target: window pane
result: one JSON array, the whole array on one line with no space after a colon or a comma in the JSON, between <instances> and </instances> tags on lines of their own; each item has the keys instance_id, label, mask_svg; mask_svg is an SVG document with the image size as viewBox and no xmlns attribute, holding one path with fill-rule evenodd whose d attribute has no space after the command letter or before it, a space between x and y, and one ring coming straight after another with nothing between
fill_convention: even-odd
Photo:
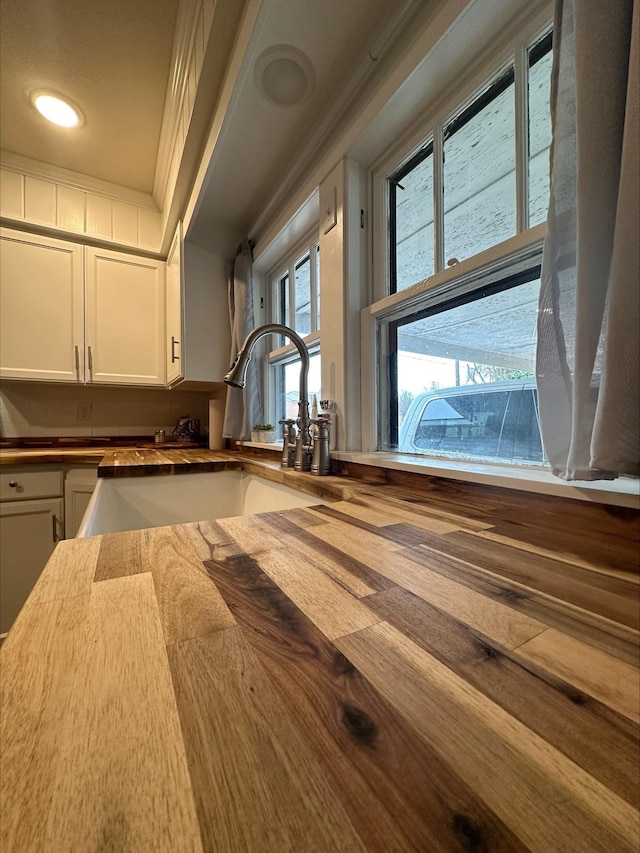
<instances>
[{"instance_id":1,"label":"window pane","mask_svg":"<svg viewBox=\"0 0 640 853\"><path fill-rule=\"evenodd\" d=\"M300 385L300 359L296 359L285 364L275 365L277 394L276 409L278 414L277 420L287 418L297 418L298 414L299 389ZM321 368L320 353L311 356L309 366L308 389L310 409L313 394L316 394L317 400L321 400ZM282 434L280 426L278 434Z\"/></svg>"},{"instance_id":2,"label":"window pane","mask_svg":"<svg viewBox=\"0 0 640 853\"><path fill-rule=\"evenodd\" d=\"M433 157L430 153L409 172L392 179L393 192L391 196L395 217L395 234L390 235L393 243L395 235L395 245L391 245L391 251L395 253L395 290L402 290L432 275L434 270Z\"/></svg>"},{"instance_id":3,"label":"window pane","mask_svg":"<svg viewBox=\"0 0 640 853\"><path fill-rule=\"evenodd\" d=\"M453 260L462 261L516 234L515 151L515 117L514 86L513 81L468 121L454 120L445 132L444 155L444 209L445 265Z\"/></svg>"},{"instance_id":4,"label":"window pane","mask_svg":"<svg viewBox=\"0 0 640 853\"><path fill-rule=\"evenodd\" d=\"M391 434L398 432L398 448L404 452L511 461L543 462L537 417L537 400L535 388L535 339L539 283L536 279L490 294L420 318L403 321L397 326L397 424L391 424Z\"/></svg>"},{"instance_id":5,"label":"window pane","mask_svg":"<svg viewBox=\"0 0 640 853\"><path fill-rule=\"evenodd\" d=\"M529 80L529 223L530 227L546 220L549 196L549 156L551 138L550 91L550 81L552 61L551 49L540 57L530 59Z\"/></svg>"},{"instance_id":6,"label":"window pane","mask_svg":"<svg viewBox=\"0 0 640 853\"><path fill-rule=\"evenodd\" d=\"M310 256L308 253L304 258L295 263L295 322L294 329L301 335L305 335L309 334L311 330L310 273Z\"/></svg>"},{"instance_id":7,"label":"window pane","mask_svg":"<svg viewBox=\"0 0 640 853\"><path fill-rule=\"evenodd\" d=\"M286 273L278 279L276 289L276 302L277 322L285 325L289 325L289 275Z\"/></svg>"}]
</instances>

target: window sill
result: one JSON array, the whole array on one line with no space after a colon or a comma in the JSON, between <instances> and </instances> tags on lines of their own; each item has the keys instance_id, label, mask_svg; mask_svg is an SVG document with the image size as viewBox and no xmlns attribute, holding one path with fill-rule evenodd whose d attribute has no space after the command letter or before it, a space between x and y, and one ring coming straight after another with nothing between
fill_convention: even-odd
<instances>
[{"instance_id":1,"label":"window sill","mask_svg":"<svg viewBox=\"0 0 640 853\"><path fill-rule=\"evenodd\" d=\"M535 493L640 509L640 481L625 478L611 481L581 482L579 486L574 482L566 482L555 477L549 472L542 469L455 461L389 452L361 452L331 451L332 458L357 464L459 480L479 484L509 488Z\"/></svg>"},{"instance_id":2,"label":"window sill","mask_svg":"<svg viewBox=\"0 0 640 853\"><path fill-rule=\"evenodd\" d=\"M262 442L242 441L237 442L239 446L246 447L260 448L264 449L275 450L282 450L283 443L281 438L279 441L271 443Z\"/></svg>"}]
</instances>

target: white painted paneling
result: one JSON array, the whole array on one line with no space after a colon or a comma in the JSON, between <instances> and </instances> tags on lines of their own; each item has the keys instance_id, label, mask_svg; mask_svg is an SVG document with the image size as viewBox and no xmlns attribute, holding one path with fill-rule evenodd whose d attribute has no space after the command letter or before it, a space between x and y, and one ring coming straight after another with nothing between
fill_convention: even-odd
<instances>
[{"instance_id":1,"label":"white painted paneling","mask_svg":"<svg viewBox=\"0 0 640 853\"><path fill-rule=\"evenodd\" d=\"M120 202L112 201L112 237L116 242L131 245L138 245L138 211L135 206Z\"/></svg>"},{"instance_id":2,"label":"white painted paneling","mask_svg":"<svg viewBox=\"0 0 640 853\"><path fill-rule=\"evenodd\" d=\"M162 225L162 218L159 212L143 208L138 208L138 245L142 248L152 249L157 252L160 248Z\"/></svg>"},{"instance_id":3,"label":"white painted paneling","mask_svg":"<svg viewBox=\"0 0 640 853\"><path fill-rule=\"evenodd\" d=\"M4 169L0 170L0 215L10 218L21 219L24 217L24 184L22 175L18 173Z\"/></svg>"},{"instance_id":4,"label":"white painted paneling","mask_svg":"<svg viewBox=\"0 0 640 853\"><path fill-rule=\"evenodd\" d=\"M31 221L52 226L56 226L56 185L52 182L25 176L25 218Z\"/></svg>"},{"instance_id":5,"label":"white painted paneling","mask_svg":"<svg viewBox=\"0 0 640 853\"><path fill-rule=\"evenodd\" d=\"M86 193L63 185L57 185L56 191L57 203L57 209L56 224L58 228L84 233L85 227L85 219Z\"/></svg>"},{"instance_id":6,"label":"white painted paneling","mask_svg":"<svg viewBox=\"0 0 640 853\"><path fill-rule=\"evenodd\" d=\"M112 204L111 200L106 197L88 194L87 199L87 211L86 228L88 234L111 239L112 233L111 208Z\"/></svg>"}]
</instances>

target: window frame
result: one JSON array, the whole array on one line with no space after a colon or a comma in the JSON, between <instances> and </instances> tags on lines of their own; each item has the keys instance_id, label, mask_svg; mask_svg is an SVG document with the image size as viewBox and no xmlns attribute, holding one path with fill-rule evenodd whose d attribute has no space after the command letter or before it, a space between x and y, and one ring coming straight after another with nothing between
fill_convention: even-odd
<instances>
[{"instance_id":1,"label":"window frame","mask_svg":"<svg viewBox=\"0 0 640 853\"><path fill-rule=\"evenodd\" d=\"M381 418L381 409L390 405L390 373L381 366L389 364L388 328L382 333L384 325L455 297L462 297L487 284L498 281L540 264L547 223L529 227L528 171L529 167L528 100L528 76L531 51L551 37L552 22L548 20L520 32L491 63L483 61L471 77L447 93L419 123L384 157L371 168L372 240L371 263L372 303L361 312L362 344L362 450L381 452L391 449L389 419ZM445 267L444 244L443 146L445 129L464 117L468 118L480 99L508 73L511 67L514 75L515 124L516 232L514 236L450 267ZM391 292L391 228L390 183L425 157L430 145L433 153L434 231L434 274L400 291Z\"/></svg>"},{"instance_id":2,"label":"window frame","mask_svg":"<svg viewBox=\"0 0 640 853\"><path fill-rule=\"evenodd\" d=\"M363 344L369 350L368 368L363 378L363 388L369 391L362 403L371 415L363 423L363 450L387 452L392 450L390 418L381 416L386 403L388 412L391 392L390 372L380 369L377 365L388 365L391 354L389 346L389 325L455 299L462 299L483 288L490 288L507 279L515 278L541 264L543 244L547 225L543 223L490 248L407 289L387 296L362 311Z\"/></svg>"},{"instance_id":3,"label":"window frame","mask_svg":"<svg viewBox=\"0 0 640 853\"><path fill-rule=\"evenodd\" d=\"M393 179L405 174L427 155L423 153L431 146L433 160L434 276L447 269L444 254L444 213L443 150L446 130L460 122L465 123L496 95L494 89L512 69L514 77L515 131L516 235L529 230L528 176L529 172L528 94L529 54L539 46L550 49L547 43L552 37L552 22L548 21L543 25L523 31L492 63L484 62L471 79L461 83L454 93L448 92L420 122L384 157L371 169L372 239L372 283L374 304L392 293L391 198L390 186Z\"/></svg>"},{"instance_id":4,"label":"window frame","mask_svg":"<svg viewBox=\"0 0 640 853\"><path fill-rule=\"evenodd\" d=\"M284 324L295 331L295 276L296 266L303 262L308 255L311 260L310 267L310 321L311 331L305 335L298 333L306 345L311 357L320 353L320 333L318 313L318 295L320 290L319 269L319 231L317 226L303 238L265 275L265 288L267 292L268 322ZM267 421L276 424L276 433L280 435L278 408L278 389L276 385L277 369L300 359L297 347L292 343L286 343L281 337L280 344L265 352L262 359L262 379ZM288 315L285 321L280 312L280 284L284 276L288 276ZM278 339L272 336L266 346L271 346ZM318 257L318 263L313 263L314 257Z\"/></svg>"}]
</instances>

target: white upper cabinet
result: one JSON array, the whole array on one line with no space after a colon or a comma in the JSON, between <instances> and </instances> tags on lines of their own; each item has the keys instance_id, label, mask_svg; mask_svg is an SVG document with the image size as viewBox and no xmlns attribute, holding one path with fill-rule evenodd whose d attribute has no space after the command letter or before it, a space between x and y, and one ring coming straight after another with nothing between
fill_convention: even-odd
<instances>
[{"instance_id":1,"label":"white upper cabinet","mask_svg":"<svg viewBox=\"0 0 640 853\"><path fill-rule=\"evenodd\" d=\"M167 258L167 384L172 387L211 388L221 384L222 378L229 368L230 336L228 314L228 287L229 265L226 259L205 250L183 239L180 224L174 236Z\"/></svg>"},{"instance_id":2,"label":"white upper cabinet","mask_svg":"<svg viewBox=\"0 0 640 853\"><path fill-rule=\"evenodd\" d=\"M166 289L167 347L166 382L170 385L184 378L182 350L183 334L182 320L183 316L182 303L183 286L182 281L182 248L181 227L179 222L168 255L166 265Z\"/></svg>"},{"instance_id":3,"label":"white upper cabinet","mask_svg":"<svg viewBox=\"0 0 640 853\"><path fill-rule=\"evenodd\" d=\"M0 228L0 374L1 378L76 382L83 381L84 371L83 258L83 249L80 245L47 237L42 237Z\"/></svg>"},{"instance_id":4,"label":"white upper cabinet","mask_svg":"<svg viewBox=\"0 0 640 853\"><path fill-rule=\"evenodd\" d=\"M94 248L86 248L86 308L87 380L91 383L106 383L124 385L165 385L165 262Z\"/></svg>"},{"instance_id":5,"label":"white upper cabinet","mask_svg":"<svg viewBox=\"0 0 640 853\"><path fill-rule=\"evenodd\" d=\"M89 248L74 243L0 228L0 378L11 379L163 386L165 381L165 262L111 251Z\"/></svg>"}]
</instances>

